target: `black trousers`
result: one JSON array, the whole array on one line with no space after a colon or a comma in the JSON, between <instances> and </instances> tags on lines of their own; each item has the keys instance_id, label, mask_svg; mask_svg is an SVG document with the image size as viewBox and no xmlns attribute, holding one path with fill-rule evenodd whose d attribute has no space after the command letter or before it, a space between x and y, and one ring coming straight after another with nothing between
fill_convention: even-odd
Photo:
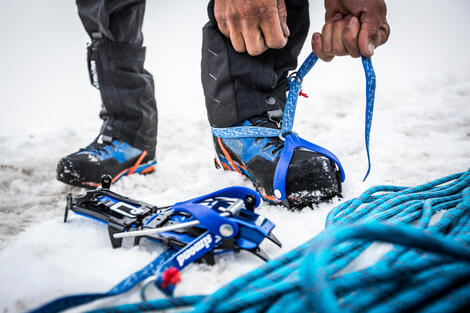
<instances>
[{"instance_id":1,"label":"black trousers","mask_svg":"<svg viewBox=\"0 0 470 313\"><path fill-rule=\"evenodd\" d=\"M145 0L77 0L78 12L84 26L91 39L91 44L88 48L88 63L91 83L100 90L103 106L99 116L103 119L103 125L100 133L106 136L123 140L136 147L148 151L151 157L155 154L157 131L157 111L154 93L154 83L152 75L144 69L145 49L142 45L143 41L142 30L145 7Z\"/></svg>"},{"instance_id":2,"label":"black trousers","mask_svg":"<svg viewBox=\"0 0 470 313\"><path fill-rule=\"evenodd\" d=\"M101 134L123 140L138 148L145 149L151 153L155 151L157 131L157 112L152 75L144 69L145 49L142 45L143 37L141 32L145 8L145 0L77 0L78 12L84 26L91 39L91 44L88 48L88 63L91 83L100 90L103 106L100 116L103 120ZM286 0L288 16L287 21L291 34L285 48L277 50L271 49L256 57L238 53L234 50L229 39L220 33L213 11L214 1L210 0L208 7L209 22L203 27L203 40L201 70L201 76L209 122L214 127L228 127L247 118L281 108L285 104L288 71L297 68L297 59L307 35L309 26L308 0Z\"/></svg>"}]
</instances>

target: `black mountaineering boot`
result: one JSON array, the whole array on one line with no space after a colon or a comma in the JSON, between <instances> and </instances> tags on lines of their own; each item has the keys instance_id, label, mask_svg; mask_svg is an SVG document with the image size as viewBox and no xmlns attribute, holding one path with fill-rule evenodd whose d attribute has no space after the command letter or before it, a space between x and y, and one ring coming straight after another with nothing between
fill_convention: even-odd
<instances>
[{"instance_id":1,"label":"black mountaineering boot","mask_svg":"<svg viewBox=\"0 0 470 313\"><path fill-rule=\"evenodd\" d=\"M88 70L91 84L98 89L101 95L102 105L100 116L103 122L98 138L86 147L61 159L57 166L57 179L67 184L92 188L100 185L100 179L103 174L110 174L114 183L123 176L137 173L144 174L154 171L158 116L154 94L154 78L144 67L146 50L143 46L142 26L145 8L145 1L134 0L112 1L99 1L77 0L78 12L85 28L91 39L87 49Z\"/></svg>"},{"instance_id":2,"label":"black mountaineering boot","mask_svg":"<svg viewBox=\"0 0 470 313\"><path fill-rule=\"evenodd\" d=\"M77 186L89 188L95 188L101 185L100 182L102 175L107 174L111 175L113 183L125 175L136 174L144 174L153 172L156 162L153 155L132 146L120 140L113 140L101 134L96 140L86 147L61 159L58 163L57 170L57 179L67 184Z\"/></svg>"},{"instance_id":3,"label":"black mountaineering boot","mask_svg":"<svg viewBox=\"0 0 470 313\"><path fill-rule=\"evenodd\" d=\"M264 200L273 203L279 203L273 188L273 180L276 168L281 152L284 147L284 141L277 137L265 138L244 138L224 139L213 136L217 158L216 165L226 170L238 172L248 177L253 183ZM285 186L288 204L294 207L301 207L326 200L341 194L341 185L339 172L336 167L335 163L328 158L318 153L304 149L297 149L294 153L288 168ZM246 120L238 126L254 126L274 128L278 128L277 124L265 116L258 116Z\"/></svg>"}]
</instances>

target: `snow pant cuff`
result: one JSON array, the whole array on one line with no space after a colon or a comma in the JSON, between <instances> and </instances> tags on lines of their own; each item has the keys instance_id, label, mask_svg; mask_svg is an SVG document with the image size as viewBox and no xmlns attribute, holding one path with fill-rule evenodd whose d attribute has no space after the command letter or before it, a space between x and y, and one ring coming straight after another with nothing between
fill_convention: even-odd
<instances>
[{"instance_id":1,"label":"snow pant cuff","mask_svg":"<svg viewBox=\"0 0 470 313\"><path fill-rule=\"evenodd\" d=\"M154 154L156 145L157 127L157 111L154 93L154 83L152 75L144 69L145 53L145 47L116 42L103 38L101 39L93 39L89 48L89 67L92 84L100 90L103 106L100 116L104 122L101 130L102 134L126 141L133 146L142 149Z\"/></svg>"}]
</instances>

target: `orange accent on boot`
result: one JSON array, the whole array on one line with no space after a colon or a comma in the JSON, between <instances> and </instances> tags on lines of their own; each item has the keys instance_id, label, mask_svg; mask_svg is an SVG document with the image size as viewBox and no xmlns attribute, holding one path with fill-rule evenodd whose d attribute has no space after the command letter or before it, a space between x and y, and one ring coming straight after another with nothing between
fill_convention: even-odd
<instances>
[{"instance_id":1,"label":"orange accent on boot","mask_svg":"<svg viewBox=\"0 0 470 313\"><path fill-rule=\"evenodd\" d=\"M115 183L121 176L133 174L137 169L147 154L147 151L143 151L143 152L139 157L136 162L133 166L125 169L120 172L115 176L113 178L111 183ZM145 174L153 172L156 168L152 165L144 169L140 174ZM86 185L92 187L98 187L102 185L100 183L90 182L82 182L83 185Z\"/></svg>"},{"instance_id":2,"label":"orange accent on boot","mask_svg":"<svg viewBox=\"0 0 470 313\"><path fill-rule=\"evenodd\" d=\"M114 177L113 176L112 183L113 183L119 179L122 175L124 175L128 174L129 168L125 169L120 172Z\"/></svg>"},{"instance_id":3,"label":"orange accent on boot","mask_svg":"<svg viewBox=\"0 0 470 313\"><path fill-rule=\"evenodd\" d=\"M234 163L231 157L228 152L225 148L223 144L222 143L221 138L217 138L218 142L219 145L224 155L233 169L232 170L236 172L241 174L240 172Z\"/></svg>"},{"instance_id":4,"label":"orange accent on boot","mask_svg":"<svg viewBox=\"0 0 470 313\"><path fill-rule=\"evenodd\" d=\"M134 173L143 160L147 154L147 151L143 151L142 153L137 160L135 164L131 167L123 170L119 173L112 179L112 183L113 183L118 180L121 176L126 175L130 175Z\"/></svg>"},{"instance_id":5,"label":"orange accent on boot","mask_svg":"<svg viewBox=\"0 0 470 313\"><path fill-rule=\"evenodd\" d=\"M245 176L247 176L242 173L241 173L226 149L222 143L221 138L217 138L218 142L219 145L224 155L230 164L235 170L229 168L226 164L222 162L218 163L221 164L224 169L229 170L235 171ZM269 200L276 202L280 202L280 200L274 196L271 196L264 193L264 189L263 191L262 188L258 187L258 190L263 197ZM248 172L246 168L242 165L238 164L239 167Z\"/></svg>"},{"instance_id":6,"label":"orange accent on boot","mask_svg":"<svg viewBox=\"0 0 470 313\"><path fill-rule=\"evenodd\" d=\"M272 201L276 202L280 202L282 200L280 200L274 196L271 196L264 193L264 189L263 191L259 186L258 190L261 195L265 198Z\"/></svg>"},{"instance_id":7,"label":"orange accent on boot","mask_svg":"<svg viewBox=\"0 0 470 313\"><path fill-rule=\"evenodd\" d=\"M145 174L153 172L155 169L155 167L154 166L150 166L146 168L139 174Z\"/></svg>"},{"instance_id":8,"label":"orange accent on boot","mask_svg":"<svg viewBox=\"0 0 470 313\"><path fill-rule=\"evenodd\" d=\"M134 173L137 169L140 164L147 154L147 152L145 149L137 160L136 162L131 168L128 174L129 175Z\"/></svg>"}]
</instances>

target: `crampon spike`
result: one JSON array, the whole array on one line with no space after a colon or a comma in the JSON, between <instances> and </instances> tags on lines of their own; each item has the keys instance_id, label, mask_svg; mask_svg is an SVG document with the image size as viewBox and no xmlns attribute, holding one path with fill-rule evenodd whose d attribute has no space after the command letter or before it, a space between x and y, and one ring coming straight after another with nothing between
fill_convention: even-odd
<instances>
[{"instance_id":1,"label":"crampon spike","mask_svg":"<svg viewBox=\"0 0 470 313\"><path fill-rule=\"evenodd\" d=\"M247 250L250 252L255 255L261 259L266 262L270 260L269 256L261 249L258 247L253 249Z\"/></svg>"},{"instance_id":2,"label":"crampon spike","mask_svg":"<svg viewBox=\"0 0 470 313\"><path fill-rule=\"evenodd\" d=\"M271 232L270 232L267 237L267 239L268 239L279 247L281 248L282 246L282 244L275 235Z\"/></svg>"}]
</instances>

